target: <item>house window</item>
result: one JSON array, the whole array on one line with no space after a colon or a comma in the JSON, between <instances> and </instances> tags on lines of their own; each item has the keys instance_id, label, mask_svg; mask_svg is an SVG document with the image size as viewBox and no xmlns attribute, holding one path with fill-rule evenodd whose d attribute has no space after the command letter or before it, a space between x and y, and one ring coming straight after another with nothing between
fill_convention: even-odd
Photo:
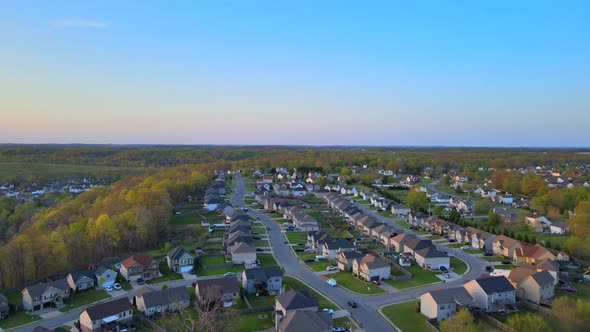
<instances>
[{"instance_id":1,"label":"house window","mask_svg":"<svg viewBox=\"0 0 590 332\"><path fill-rule=\"evenodd\" d=\"M442 310L446 309L445 308L445 306L444 305L440 305L439 309Z\"/></svg>"}]
</instances>

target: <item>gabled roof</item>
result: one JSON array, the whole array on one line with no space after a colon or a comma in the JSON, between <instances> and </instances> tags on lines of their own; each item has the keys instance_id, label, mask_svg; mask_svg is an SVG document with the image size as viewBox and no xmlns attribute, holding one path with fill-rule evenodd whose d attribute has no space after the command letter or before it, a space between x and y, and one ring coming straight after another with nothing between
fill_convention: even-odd
<instances>
[{"instance_id":1,"label":"gabled roof","mask_svg":"<svg viewBox=\"0 0 590 332\"><path fill-rule=\"evenodd\" d=\"M102 265L100 265L94 270L95 276L100 276L105 273L105 272L110 271L114 273L115 273L115 271L111 269L106 266Z\"/></svg>"},{"instance_id":2,"label":"gabled roof","mask_svg":"<svg viewBox=\"0 0 590 332\"><path fill-rule=\"evenodd\" d=\"M347 240L342 238L339 238L332 241L327 242L323 245L326 246L329 250L338 249L345 249L354 248L354 244Z\"/></svg>"},{"instance_id":3,"label":"gabled roof","mask_svg":"<svg viewBox=\"0 0 590 332\"><path fill-rule=\"evenodd\" d=\"M437 304L437 305L446 304L456 303L462 306L474 305L473 299L467 290L463 287L455 287L453 288L441 289L428 292L432 297Z\"/></svg>"},{"instance_id":4,"label":"gabled roof","mask_svg":"<svg viewBox=\"0 0 590 332\"><path fill-rule=\"evenodd\" d=\"M404 244L413 239L416 239L416 236L412 234L406 233L400 233L391 239L391 241L401 244Z\"/></svg>"},{"instance_id":5,"label":"gabled roof","mask_svg":"<svg viewBox=\"0 0 590 332\"><path fill-rule=\"evenodd\" d=\"M498 235L494 241L494 243L498 243L502 246L508 248L514 246L512 245L520 244L520 242L516 240L509 237L502 235Z\"/></svg>"},{"instance_id":6,"label":"gabled roof","mask_svg":"<svg viewBox=\"0 0 590 332\"><path fill-rule=\"evenodd\" d=\"M232 276L233 277L221 277L209 279L196 280L195 288L198 288L201 296L205 296L207 299L212 300L221 298L223 294L230 293L238 293L240 289L239 284L237 278Z\"/></svg>"},{"instance_id":7,"label":"gabled roof","mask_svg":"<svg viewBox=\"0 0 590 332\"><path fill-rule=\"evenodd\" d=\"M126 296L112 301L100 303L88 308L85 310L92 321L100 320L107 317L129 310L132 310L133 308L129 300Z\"/></svg>"},{"instance_id":8,"label":"gabled roof","mask_svg":"<svg viewBox=\"0 0 590 332\"><path fill-rule=\"evenodd\" d=\"M361 258L363 257L363 254L357 251L353 250L348 250L350 251L342 251L337 255L344 258L348 260L352 259Z\"/></svg>"},{"instance_id":9,"label":"gabled roof","mask_svg":"<svg viewBox=\"0 0 590 332\"><path fill-rule=\"evenodd\" d=\"M367 255L363 257L358 262L360 266L366 266L368 270L372 269L376 269L380 268L389 267L389 265L388 264L377 257L372 255Z\"/></svg>"},{"instance_id":10,"label":"gabled roof","mask_svg":"<svg viewBox=\"0 0 590 332\"><path fill-rule=\"evenodd\" d=\"M486 277L481 277L474 280L482 289L487 295L491 294L511 291L515 290L514 286L510 283L506 277L502 276L490 276Z\"/></svg>"},{"instance_id":11,"label":"gabled roof","mask_svg":"<svg viewBox=\"0 0 590 332\"><path fill-rule=\"evenodd\" d=\"M96 279L95 271L93 270L76 270L78 271L74 271L70 272L70 276L71 275L74 282L75 283L82 279L84 277L86 277L94 280L95 279Z\"/></svg>"},{"instance_id":12,"label":"gabled roof","mask_svg":"<svg viewBox=\"0 0 590 332\"><path fill-rule=\"evenodd\" d=\"M272 267L261 267L245 269L243 273L247 280L251 280L266 281L271 278L276 277L283 276L280 267L276 266Z\"/></svg>"},{"instance_id":13,"label":"gabled roof","mask_svg":"<svg viewBox=\"0 0 590 332\"><path fill-rule=\"evenodd\" d=\"M193 256L181 246L177 246L177 247L171 250L167 253L167 257L171 259L172 260L177 260L181 259L184 255L188 255L192 257Z\"/></svg>"},{"instance_id":14,"label":"gabled roof","mask_svg":"<svg viewBox=\"0 0 590 332\"><path fill-rule=\"evenodd\" d=\"M414 254L425 258L446 257L447 257L447 253L438 250L433 246L429 246L429 247L417 250L414 251Z\"/></svg>"},{"instance_id":15,"label":"gabled roof","mask_svg":"<svg viewBox=\"0 0 590 332\"><path fill-rule=\"evenodd\" d=\"M175 287L163 289L158 291L147 292L141 295L147 308L151 308L155 307L183 301L189 301L190 297L185 286L178 286L180 287Z\"/></svg>"},{"instance_id":16,"label":"gabled roof","mask_svg":"<svg viewBox=\"0 0 590 332\"><path fill-rule=\"evenodd\" d=\"M416 251L433 246L433 244L431 240L425 240L417 238L412 238L414 239L411 239L405 243L404 244L404 248L408 248L414 250L412 251Z\"/></svg>"},{"instance_id":17,"label":"gabled roof","mask_svg":"<svg viewBox=\"0 0 590 332\"><path fill-rule=\"evenodd\" d=\"M157 263L155 259L152 257L148 255L142 254L138 254L130 256L121 262L121 265L127 268L131 267L133 264L137 263L143 266L148 266L154 263Z\"/></svg>"},{"instance_id":18,"label":"gabled roof","mask_svg":"<svg viewBox=\"0 0 590 332\"><path fill-rule=\"evenodd\" d=\"M553 285L555 281L553 277L547 270L543 270L532 275L531 276L540 287L543 287L549 285Z\"/></svg>"},{"instance_id":19,"label":"gabled roof","mask_svg":"<svg viewBox=\"0 0 590 332\"><path fill-rule=\"evenodd\" d=\"M234 254L243 253L255 253L256 249L252 246L247 243L243 242L237 242L229 248L230 253Z\"/></svg>"},{"instance_id":20,"label":"gabled roof","mask_svg":"<svg viewBox=\"0 0 590 332\"><path fill-rule=\"evenodd\" d=\"M551 253L546 248L538 244L533 245L535 246L525 246L518 248L516 248L514 252L517 257L523 257L536 258L541 256L547 253Z\"/></svg>"},{"instance_id":21,"label":"gabled roof","mask_svg":"<svg viewBox=\"0 0 590 332\"><path fill-rule=\"evenodd\" d=\"M508 276L509 281L513 283L514 284L518 284L520 283L531 275L536 273L536 270L523 267L519 267L511 270Z\"/></svg>"},{"instance_id":22,"label":"gabled roof","mask_svg":"<svg viewBox=\"0 0 590 332\"><path fill-rule=\"evenodd\" d=\"M279 322L277 331L283 332L322 331L331 330L333 326L333 318L328 312L320 311L322 312L304 311L297 310L289 313Z\"/></svg>"},{"instance_id":23,"label":"gabled roof","mask_svg":"<svg viewBox=\"0 0 590 332\"><path fill-rule=\"evenodd\" d=\"M287 310L292 310L301 309L318 306L318 298L310 297L308 291L300 291L290 290L290 291L282 293L276 296L275 301L281 304L281 306Z\"/></svg>"}]
</instances>

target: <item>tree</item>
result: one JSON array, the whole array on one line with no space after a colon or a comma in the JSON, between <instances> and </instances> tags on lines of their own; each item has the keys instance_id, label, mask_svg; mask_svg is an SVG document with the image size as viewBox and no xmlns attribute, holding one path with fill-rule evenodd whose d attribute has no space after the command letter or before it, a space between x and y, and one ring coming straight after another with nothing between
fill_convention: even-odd
<instances>
[{"instance_id":1,"label":"tree","mask_svg":"<svg viewBox=\"0 0 590 332\"><path fill-rule=\"evenodd\" d=\"M555 299L552 305L553 317L558 320L561 331L587 331L587 327L590 326L590 305L587 301L580 299L574 299L566 296Z\"/></svg>"},{"instance_id":2,"label":"tree","mask_svg":"<svg viewBox=\"0 0 590 332\"><path fill-rule=\"evenodd\" d=\"M427 200L426 194L424 192L416 191L413 190L408 193L407 202L411 209L415 211L421 208L424 208L426 204Z\"/></svg>"},{"instance_id":3,"label":"tree","mask_svg":"<svg viewBox=\"0 0 590 332\"><path fill-rule=\"evenodd\" d=\"M455 315L445 320L440 323L440 332L474 332L479 331L479 327L475 324L473 315L466 309L462 308Z\"/></svg>"},{"instance_id":4,"label":"tree","mask_svg":"<svg viewBox=\"0 0 590 332\"><path fill-rule=\"evenodd\" d=\"M488 215L488 219L487 221L488 225L493 226L499 226L501 221L501 217L492 210L489 210Z\"/></svg>"},{"instance_id":5,"label":"tree","mask_svg":"<svg viewBox=\"0 0 590 332\"><path fill-rule=\"evenodd\" d=\"M541 315L536 313L526 313L524 314L518 314L512 315L507 319L507 324L520 332L538 332L549 331L549 327Z\"/></svg>"}]
</instances>

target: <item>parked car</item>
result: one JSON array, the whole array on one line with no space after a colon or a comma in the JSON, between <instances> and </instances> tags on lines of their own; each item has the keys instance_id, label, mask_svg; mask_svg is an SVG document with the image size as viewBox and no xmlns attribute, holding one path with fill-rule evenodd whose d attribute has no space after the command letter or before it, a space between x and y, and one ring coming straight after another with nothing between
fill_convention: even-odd
<instances>
[{"instance_id":1,"label":"parked car","mask_svg":"<svg viewBox=\"0 0 590 332\"><path fill-rule=\"evenodd\" d=\"M323 308L322 311L327 312L331 315L332 315L334 314L334 310L332 309L327 308Z\"/></svg>"},{"instance_id":2,"label":"parked car","mask_svg":"<svg viewBox=\"0 0 590 332\"><path fill-rule=\"evenodd\" d=\"M504 260L500 263L502 264L506 264L504 265L511 264L512 264L512 261L507 260Z\"/></svg>"},{"instance_id":3,"label":"parked car","mask_svg":"<svg viewBox=\"0 0 590 332\"><path fill-rule=\"evenodd\" d=\"M105 286L104 285L104 289L108 292L112 292L113 291L113 287L109 285Z\"/></svg>"},{"instance_id":4,"label":"parked car","mask_svg":"<svg viewBox=\"0 0 590 332\"><path fill-rule=\"evenodd\" d=\"M332 279L329 279L325 282L329 285L333 287L336 287L337 285L337 284L336 280Z\"/></svg>"},{"instance_id":5,"label":"parked car","mask_svg":"<svg viewBox=\"0 0 590 332\"><path fill-rule=\"evenodd\" d=\"M489 272L493 272L494 269L493 266L486 266L486 271Z\"/></svg>"},{"instance_id":6,"label":"parked car","mask_svg":"<svg viewBox=\"0 0 590 332\"><path fill-rule=\"evenodd\" d=\"M299 248L294 249L295 252L303 252L306 250Z\"/></svg>"},{"instance_id":7,"label":"parked car","mask_svg":"<svg viewBox=\"0 0 590 332\"><path fill-rule=\"evenodd\" d=\"M446 273L444 274L445 278L450 279L451 277L452 276L448 273Z\"/></svg>"},{"instance_id":8,"label":"parked car","mask_svg":"<svg viewBox=\"0 0 590 332\"><path fill-rule=\"evenodd\" d=\"M376 285L381 285L381 282L377 280L373 280L372 283Z\"/></svg>"},{"instance_id":9,"label":"parked car","mask_svg":"<svg viewBox=\"0 0 590 332\"><path fill-rule=\"evenodd\" d=\"M315 259L313 258L307 258L303 261L307 263L311 262L315 262Z\"/></svg>"},{"instance_id":10,"label":"parked car","mask_svg":"<svg viewBox=\"0 0 590 332\"><path fill-rule=\"evenodd\" d=\"M286 241L283 241L284 244L288 244L290 242Z\"/></svg>"},{"instance_id":11,"label":"parked car","mask_svg":"<svg viewBox=\"0 0 590 332\"><path fill-rule=\"evenodd\" d=\"M311 248L307 248L303 251L308 252L313 252L313 249Z\"/></svg>"},{"instance_id":12,"label":"parked car","mask_svg":"<svg viewBox=\"0 0 590 332\"><path fill-rule=\"evenodd\" d=\"M225 273L224 274L225 277L235 276L237 274L233 272L227 272Z\"/></svg>"},{"instance_id":13,"label":"parked car","mask_svg":"<svg viewBox=\"0 0 590 332\"><path fill-rule=\"evenodd\" d=\"M115 283L112 285L113 289L117 290L121 290L122 288L122 287L119 283Z\"/></svg>"},{"instance_id":14,"label":"parked car","mask_svg":"<svg viewBox=\"0 0 590 332\"><path fill-rule=\"evenodd\" d=\"M471 247L472 246L466 245L461 247L460 246L460 250L469 250Z\"/></svg>"},{"instance_id":15,"label":"parked car","mask_svg":"<svg viewBox=\"0 0 590 332\"><path fill-rule=\"evenodd\" d=\"M192 269L188 272L192 275L194 275L196 272L194 268Z\"/></svg>"},{"instance_id":16,"label":"parked car","mask_svg":"<svg viewBox=\"0 0 590 332\"><path fill-rule=\"evenodd\" d=\"M331 266L327 266L326 269L328 271L336 271L337 269L337 267L332 265Z\"/></svg>"},{"instance_id":17,"label":"parked car","mask_svg":"<svg viewBox=\"0 0 590 332\"><path fill-rule=\"evenodd\" d=\"M355 308L357 308L357 303L355 302L348 301L347 303L350 307Z\"/></svg>"},{"instance_id":18,"label":"parked car","mask_svg":"<svg viewBox=\"0 0 590 332\"><path fill-rule=\"evenodd\" d=\"M145 282L143 278L139 278L136 280L139 285L141 285L145 284Z\"/></svg>"},{"instance_id":19,"label":"parked car","mask_svg":"<svg viewBox=\"0 0 590 332\"><path fill-rule=\"evenodd\" d=\"M454 243L452 242L457 242L457 240L455 239L449 239L449 242Z\"/></svg>"},{"instance_id":20,"label":"parked car","mask_svg":"<svg viewBox=\"0 0 590 332\"><path fill-rule=\"evenodd\" d=\"M260 240L261 238L257 236L253 236L252 239L256 240Z\"/></svg>"},{"instance_id":21,"label":"parked car","mask_svg":"<svg viewBox=\"0 0 590 332\"><path fill-rule=\"evenodd\" d=\"M262 248L256 248L256 251L258 252L262 252L265 250Z\"/></svg>"},{"instance_id":22,"label":"parked car","mask_svg":"<svg viewBox=\"0 0 590 332\"><path fill-rule=\"evenodd\" d=\"M484 256L493 256L493 252L491 251L486 251L484 254Z\"/></svg>"},{"instance_id":23,"label":"parked car","mask_svg":"<svg viewBox=\"0 0 590 332\"><path fill-rule=\"evenodd\" d=\"M444 266L440 266L440 270L443 272L447 272L449 270Z\"/></svg>"}]
</instances>

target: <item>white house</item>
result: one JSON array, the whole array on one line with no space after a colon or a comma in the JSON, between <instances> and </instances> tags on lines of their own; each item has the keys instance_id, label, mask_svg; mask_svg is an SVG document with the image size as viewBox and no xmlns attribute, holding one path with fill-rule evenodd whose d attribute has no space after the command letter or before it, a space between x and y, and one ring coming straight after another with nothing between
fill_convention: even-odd
<instances>
[{"instance_id":1,"label":"white house","mask_svg":"<svg viewBox=\"0 0 590 332\"><path fill-rule=\"evenodd\" d=\"M420 297L420 309L421 313L430 319L434 318L438 321L446 319L454 315L460 308L467 307L472 307L474 303L472 296L462 287L455 287L453 288L442 289L424 293Z\"/></svg>"},{"instance_id":2,"label":"white house","mask_svg":"<svg viewBox=\"0 0 590 332\"><path fill-rule=\"evenodd\" d=\"M490 276L486 277L481 277L463 284L464 287L474 300L475 306L487 312L492 312L501 309L510 304L514 306L516 299L516 288L510 283L506 277L502 276Z\"/></svg>"}]
</instances>

